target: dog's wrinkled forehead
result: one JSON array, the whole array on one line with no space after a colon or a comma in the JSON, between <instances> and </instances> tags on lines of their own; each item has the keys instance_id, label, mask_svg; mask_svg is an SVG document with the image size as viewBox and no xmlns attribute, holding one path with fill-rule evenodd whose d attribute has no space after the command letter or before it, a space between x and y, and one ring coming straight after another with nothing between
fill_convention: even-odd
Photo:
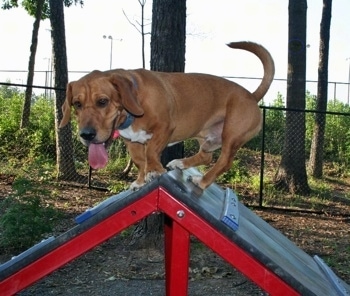
<instances>
[{"instance_id":1,"label":"dog's wrinkled forehead","mask_svg":"<svg viewBox=\"0 0 350 296\"><path fill-rule=\"evenodd\" d=\"M95 99L102 96L112 98L116 90L108 77L100 75L92 75L88 74L90 75L85 76L79 80L76 81L71 84L72 97L76 99L78 98L84 100Z\"/></svg>"}]
</instances>

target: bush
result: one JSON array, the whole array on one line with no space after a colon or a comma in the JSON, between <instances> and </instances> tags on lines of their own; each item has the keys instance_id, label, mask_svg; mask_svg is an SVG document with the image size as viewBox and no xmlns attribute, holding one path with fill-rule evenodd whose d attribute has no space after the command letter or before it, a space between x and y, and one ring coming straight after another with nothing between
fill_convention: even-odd
<instances>
[{"instance_id":1,"label":"bush","mask_svg":"<svg viewBox=\"0 0 350 296\"><path fill-rule=\"evenodd\" d=\"M269 107L265 109L265 146L265 151L271 154L278 155L282 153L284 139L285 125L285 112L275 108L284 108L285 104L283 96L279 92L276 98ZM263 131L261 131L258 135L252 138L249 142L245 144L245 147L252 150L259 151L261 150Z\"/></svg>"},{"instance_id":2,"label":"bush","mask_svg":"<svg viewBox=\"0 0 350 296\"><path fill-rule=\"evenodd\" d=\"M35 157L41 155L45 155L53 159L57 158L56 157L55 132L54 105L54 100L49 100L44 97L39 97L33 105L31 110L29 130L30 135L31 147L31 154Z\"/></svg>"},{"instance_id":3,"label":"bush","mask_svg":"<svg viewBox=\"0 0 350 296\"><path fill-rule=\"evenodd\" d=\"M334 102L328 105L329 111L336 112L345 113L349 115L327 115L325 138L325 154L326 160L340 162L344 164L348 164L348 160L350 156L350 132L349 128L350 124L350 107L343 103L338 101L334 101Z\"/></svg>"},{"instance_id":4,"label":"bush","mask_svg":"<svg viewBox=\"0 0 350 296\"><path fill-rule=\"evenodd\" d=\"M53 159L56 158L55 132L54 115L54 102L43 97L39 97L33 100L31 108L30 123L27 129L19 129L24 98L24 94L17 91L4 90L0 88L0 140L2 144L0 150L0 157L3 159L8 159L13 157L18 159L29 158L34 158L40 155L45 155ZM11 97L7 97L11 94Z\"/></svg>"}]
</instances>

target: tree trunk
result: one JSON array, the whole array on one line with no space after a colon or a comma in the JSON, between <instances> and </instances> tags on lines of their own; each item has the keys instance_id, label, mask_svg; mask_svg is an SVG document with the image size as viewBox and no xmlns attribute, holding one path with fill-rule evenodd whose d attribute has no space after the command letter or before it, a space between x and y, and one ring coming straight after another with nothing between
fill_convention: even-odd
<instances>
[{"instance_id":1,"label":"tree trunk","mask_svg":"<svg viewBox=\"0 0 350 296\"><path fill-rule=\"evenodd\" d=\"M306 195L310 193L310 189L307 182L307 178L305 160L305 112L287 111L286 116L286 125L284 145L283 149L281 162L275 178L276 187L280 189L284 189L294 194L299 194ZM305 95L306 65L306 19L307 5L306 0L289 0L289 36L288 59L287 92L287 108L292 108L301 110L305 109Z\"/></svg>"},{"instance_id":2,"label":"tree trunk","mask_svg":"<svg viewBox=\"0 0 350 296\"><path fill-rule=\"evenodd\" d=\"M184 72L185 66L185 51L186 29L186 1L184 0L175 1L169 0L153 0L152 21L151 44L151 70L167 72Z\"/></svg>"},{"instance_id":3,"label":"tree trunk","mask_svg":"<svg viewBox=\"0 0 350 296\"><path fill-rule=\"evenodd\" d=\"M186 0L153 0L152 15L151 50L151 70L169 72L184 72L185 64L185 50L186 28ZM161 242L160 237L162 233L163 219L163 215L156 214L150 216L139 223L135 229L133 236L133 242L135 242L137 247L149 247L147 246L159 247ZM183 157L183 143L166 148L162 155L162 164L166 165L171 159Z\"/></svg>"},{"instance_id":4,"label":"tree trunk","mask_svg":"<svg viewBox=\"0 0 350 296\"><path fill-rule=\"evenodd\" d=\"M185 50L186 28L186 0L175 1L167 0L158 0L153 1L151 46L151 70L166 72L184 72L185 66ZM180 143L167 148L163 151L161 161L164 166L169 162L174 159L183 157L184 147L183 143Z\"/></svg>"},{"instance_id":5,"label":"tree trunk","mask_svg":"<svg viewBox=\"0 0 350 296\"><path fill-rule=\"evenodd\" d=\"M145 40L144 23L144 9L146 2L146 0L140 1L142 0L139 0L139 2L141 6L141 29L142 47L142 68L145 69Z\"/></svg>"},{"instance_id":6,"label":"tree trunk","mask_svg":"<svg viewBox=\"0 0 350 296\"><path fill-rule=\"evenodd\" d=\"M58 126L63 116L61 108L66 97L65 89L68 82L68 73L66 47L64 17L63 1L50 0L50 19L52 31L51 31L53 51L53 59L55 76L54 81L56 90L55 113L56 148L57 156L57 166L59 179L68 180L77 180L79 177L76 172L73 158L74 154L72 138L71 124L69 124L63 128L59 129Z\"/></svg>"},{"instance_id":7,"label":"tree trunk","mask_svg":"<svg viewBox=\"0 0 350 296\"><path fill-rule=\"evenodd\" d=\"M35 15L35 20L33 26L32 37L30 49L30 55L28 67L27 85L26 89L21 121L20 128L24 128L28 127L29 123L31 104L32 92L32 88L34 77L35 59L37 48L38 42L38 38L40 23L42 16L43 7L45 0L38 0L37 3Z\"/></svg>"},{"instance_id":8,"label":"tree trunk","mask_svg":"<svg viewBox=\"0 0 350 296\"><path fill-rule=\"evenodd\" d=\"M319 63L318 72L318 83L316 107L316 111L324 112L327 110L328 94L328 69L329 47L330 31L332 7L332 0L323 0L323 4L322 17L320 27ZM315 123L310 154L309 167L311 175L316 178L322 178L323 174L323 154L326 119L326 113L315 113Z\"/></svg>"}]
</instances>

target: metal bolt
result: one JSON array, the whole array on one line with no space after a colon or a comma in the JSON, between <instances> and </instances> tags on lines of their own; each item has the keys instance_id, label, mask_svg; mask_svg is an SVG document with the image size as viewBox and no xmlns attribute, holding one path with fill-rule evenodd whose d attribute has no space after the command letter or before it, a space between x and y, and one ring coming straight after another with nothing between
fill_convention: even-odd
<instances>
[{"instance_id":1,"label":"metal bolt","mask_svg":"<svg viewBox=\"0 0 350 296\"><path fill-rule=\"evenodd\" d=\"M179 218L183 218L185 216L185 212L183 210L179 210L177 211L177 215Z\"/></svg>"}]
</instances>

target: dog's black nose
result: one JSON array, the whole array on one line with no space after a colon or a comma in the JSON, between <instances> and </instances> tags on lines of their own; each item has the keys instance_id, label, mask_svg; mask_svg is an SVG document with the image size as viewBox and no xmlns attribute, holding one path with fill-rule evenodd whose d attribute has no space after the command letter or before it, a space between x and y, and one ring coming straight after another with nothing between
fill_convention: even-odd
<instances>
[{"instance_id":1,"label":"dog's black nose","mask_svg":"<svg viewBox=\"0 0 350 296\"><path fill-rule=\"evenodd\" d=\"M87 141L91 141L95 138L96 134L96 130L94 128L90 127L85 127L87 128L83 128L80 132L80 137L85 140Z\"/></svg>"}]
</instances>

